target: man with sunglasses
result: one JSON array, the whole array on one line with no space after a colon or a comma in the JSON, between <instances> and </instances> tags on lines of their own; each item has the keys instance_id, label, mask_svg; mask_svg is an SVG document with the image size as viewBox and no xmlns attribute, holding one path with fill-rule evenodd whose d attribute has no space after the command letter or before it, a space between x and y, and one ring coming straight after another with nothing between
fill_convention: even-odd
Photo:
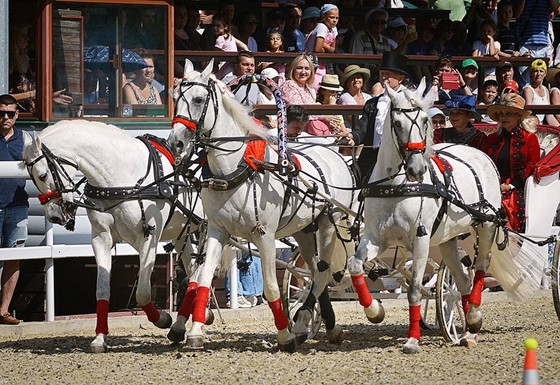
<instances>
[{"instance_id":1,"label":"man with sunglasses","mask_svg":"<svg viewBox=\"0 0 560 385\"><path fill-rule=\"evenodd\" d=\"M299 29L302 19L302 11L298 4L286 3L282 8L286 21L282 35L284 42L284 50L287 52L297 52L299 53L304 52L306 39L304 34Z\"/></svg>"},{"instance_id":2,"label":"man with sunglasses","mask_svg":"<svg viewBox=\"0 0 560 385\"><path fill-rule=\"evenodd\" d=\"M27 238L28 210L28 196L24 189L26 183L25 179L5 178L0 178L0 248L23 247ZM9 94L0 95L0 161L22 161L22 156L24 139L22 131L14 127L18 115L16 99ZM8 310L19 276L19 261L15 260L4 261L1 278L0 307L0 324L11 325L16 325L21 322L11 315Z\"/></svg>"},{"instance_id":3,"label":"man with sunglasses","mask_svg":"<svg viewBox=\"0 0 560 385\"><path fill-rule=\"evenodd\" d=\"M365 17L366 25L366 29L357 32L352 38L350 42L350 52L353 54L381 54L386 51L391 51L391 46L389 40L385 36L381 34L387 25L388 15L387 11L378 8L368 11Z\"/></svg>"}]
</instances>

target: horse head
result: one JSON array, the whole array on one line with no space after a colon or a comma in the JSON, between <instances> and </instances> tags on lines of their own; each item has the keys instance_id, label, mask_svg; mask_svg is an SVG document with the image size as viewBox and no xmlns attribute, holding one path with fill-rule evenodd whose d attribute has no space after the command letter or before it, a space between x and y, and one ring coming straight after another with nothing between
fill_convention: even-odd
<instances>
[{"instance_id":1,"label":"horse head","mask_svg":"<svg viewBox=\"0 0 560 385\"><path fill-rule=\"evenodd\" d=\"M426 159L431 155L432 133L431 120L427 112L433 102L433 97L430 91L427 96L423 96L425 88L425 79L422 79L417 90L413 91L407 89L402 92L397 92L387 86L386 89L391 101L391 109L388 115L390 122L390 133L397 148L401 159L404 165L405 173L408 180L412 182L422 182L427 169L427 164Z\"/></svg>"},{"instance_id":2,"label":"horse head","mask_svg":"<svg viewBox=\"0 0 560 385\"><path fill-rule=\"evenodd\" d=\"M79 166L73 162L55 155L42 143L38 135L35 132L32 137L27 133L24 140L23 160L29 174L33 182L39 191L38 198L40 202L43 206L48 220L53 223L63 225L71 223L74 219L77 206L74 204L73 195L74 190L73 181Z\"/></svg>"},{"instance_id":3,"label":"horse head","mask_svg":"<svg viewBox=\"0 0 560 385\"><path fill-rule=\"evenodd\" d=\"M196 71L191 61L186 58L183 79L174 92L175 111L172 126L172 130L168 139L173 153L178 158L189 157L194 149L195 142L202 136L207 135L213 129L216 124L219 107L218 95L224 92L225 85L217 80L212 73L213 65L213 58L203 72Z\"/></svg>"}]
</instances>

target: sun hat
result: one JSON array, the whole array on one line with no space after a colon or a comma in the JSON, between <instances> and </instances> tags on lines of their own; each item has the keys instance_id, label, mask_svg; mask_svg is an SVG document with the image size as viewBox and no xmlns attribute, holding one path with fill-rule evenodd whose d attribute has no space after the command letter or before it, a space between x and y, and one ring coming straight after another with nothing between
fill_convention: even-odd
<instances>
[{"instance_id":1,"label":"sun hat","mask_svg":"<svg viewBox=\"0 0 560 385\"><path fill-rule=\"evenodd\" d=\"M454 96L449 100L445 102L446 111L445 109L446 114L453 110L459 110L467 112L472 114L474 119L478 121L481 119L481 115L477 112L475 108L476 102L476 95L467 95L465 96Z\"/></svg>"},{"instance_id":2,"label":"sun hat","mask_svg":"<svg viewBox=\"0 0 560 385\"><path fill-rule=\"evenodd\" d=\"M518 84L515 80L509 79L505 81L504 84L503 88L504 90L509 89L516 92L516 93L519 92L519 88Z\"/></svg>"},{"instance_id":3,"label":"sun hat","mask_svg":"<svg viewBox=\"0 0 560 385\"><path fill-rule=\"evenodd\" d=\"M343 91L343 89L340 85L338 75L334 74L325 74L322 78L321 82L319 84L319 88L322 88L327 90L338 91Z\"/></svg>"},{"instance_id":4,"label":"sun hat","mask_svg":"<svg viewBox=\"0 0 560 385\"><path fill-rule=\"evenodd\" d=\"M383 9L379 7L376 7L371 9L366 13L365 18L365 23L367 24L369 20L369 19L373 13L377 13L376 12L381 14L384 15L385 20L387 20L388 16L388 12Z\"/></svg>"},{"instance_id":5,"label":"sun hat","mask_svg":"<svg viewBox=\"0 0 560 385\"><path fill-rule=\"evenodd\" d=\"M529 68L530 68L530 71L541 69L545 71L547 71L548 67L545 61L541 59L535 59L531 64Z\"/></svg>"},{"instance_id":6,"label":"sun hat","mask_svg":"<svg viewBox=\"0 0 560 385\"><path fill-rule=\"evenodd\" d=\"M445 116L444 112L440 109L435 107L433 107L429 109L428 112L429 117L432 118L435 116L440 115Z\"/></svg>"},{"instance_id":7,"label":"sun hat","mask_svg":"<svg viewBox=\"0 0 560 385\"><path fill-rule=\"evenodd\" d=\"M407 23L399 16L396 17L389 21L388 26L392 28L397 28L403 26L407 26Z\"/></svg>"},{"instance_id":8,"label":"sun hat","mask_svg":"<svg viewBox=\"0 0 560 385\"><path fill-rule=\"evenodd\" d=\"M496 104L490 105L487 110L487 114L492 120L497 121L499 120L498 112L512 112L520 114L524 119L530 116L532 112L525 109L525 99L521 95L514 93L509 93L501 95Z\"/></svg>"},{"instance_id":9,"label":"sun hat","mask_svg":"<svg viewBox=\"0 0 560 385\"><path fill-rule=\"evenodd\" d=\"M466 68L470 66L475 67L478 71L479 67L478 64L475 60L471 58L467 58L462 61L462 68Z\"/></svg>"},{"instance_id":10,"label":"sun hat","mask_svg":"<svg viewBox=\"0 0 560 385\"><path fill-rule=\"evenodd\" d=\"M560 87L560 84L556 79L558 73L559 75L560 71L560 64L557 64L557 65L548 69L546 77L547 82L552 86Z\"/></svg>"},{"instance_id":11,"label":"sun hat","mask_svg":"<svg viewBox=\"0 0 560 385\"><path fill-rule=\"evenodd\" d=\"M382 59L379 68L381 70L386 70L396 72L404 75L408 77L409 75L406 70L406 66L408 58L407 56L397 53L393 51L384 51L382 55Z\"/></svg>"},{"instance_id":12,"label":"sun hat","mask_svg":"<svg viewBox=\"0 0 560 385\"><path fill-rule=\"evenodd\" d=\"M321 14L319 8L312 6L307 8L303 11L302 17L302 21L303 20L311 18L316 18L316 19L320 18Z\"/></svg>"},{"instance_id":13,"label":"sun hat","mask_svg":"<svg viewBox=\"0 0 560 385\"><path fill-rule=\"evenodd\" d=\"M271 67L267 67L261 71L261 75L266 77L272 80L277 77L279 77L279 74L276 69Z\"/></svg>"},{"instance_id":14,"label":"sun hat","mask_svg":"<svg viewBox=\"0 0 560 385\"><path fill-rule=\"evenodd\" d=\"M371 73L369 69L360 67L359 65L349 65L344 69L344 73L341 79L340 80L341 85L345 85L348 79L357 74L361 74L364 80L364 84L366 84L369 79L371 75Z\"/></svg>"}]
</instances>

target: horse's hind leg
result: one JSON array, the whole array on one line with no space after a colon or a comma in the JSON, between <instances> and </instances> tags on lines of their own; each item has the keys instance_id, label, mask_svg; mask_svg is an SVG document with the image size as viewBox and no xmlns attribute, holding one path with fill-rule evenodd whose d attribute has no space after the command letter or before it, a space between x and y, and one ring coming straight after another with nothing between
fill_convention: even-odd
<instances>
[{"instance_id":1,"label":"horse's hind leg","mask_svg":"<svg viewBox=\"0 0 560 385\"><path fill-rule=\"evenodd\" d=\"M348 269L351 275L353 285L358 295L359 303L364 307L364 311L369 321L373 323L378 323L382 322L385 316L385 312L379 301L373 299L365 282L363 264L383 252L378 245L374 244L373 239L370 233L366 231L360 242L359 246L355 254L348 259Z\"/></svg>"}]
</instances>

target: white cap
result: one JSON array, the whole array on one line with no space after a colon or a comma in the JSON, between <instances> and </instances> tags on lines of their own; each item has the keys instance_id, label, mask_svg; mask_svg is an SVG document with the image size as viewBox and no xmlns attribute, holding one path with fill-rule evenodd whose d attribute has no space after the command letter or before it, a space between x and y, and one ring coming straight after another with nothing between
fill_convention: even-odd
<instances>
[{"instance_id":1,"label":"white cap","mask_svg":"<svg viewBox=\"0 0 560 385\"><path fill-rule=\"evenodd\" d=\"M434 108L430 108L428 112L428 116L429 114L430 118L432 118L437 115L441 115L445 116L445 115L441 109L433 107Z\"/></svg>"},{"instance_id":2,"label":"white cap","mask_svg":"<svg viewBox=\"0 0 560 385\"><path fill-rule=\"evenodd\" d=\"M399 16L396 17L389 21L388 26L392 28L397 28L403 26L407 26L407 23Z\"/></svg>"},{"instance_id":3,"label":"white cap","mask_svg":"<svg viewBox=\"0 0 560 385\"><path fill-rule=\"evenodd\" d=\"M267 67L261 71L261 75L265 76L270 79L272 80L277 77L279 77L279 74L276 69L275 69L271 67Z\"/></svg>"}]
</instances>

